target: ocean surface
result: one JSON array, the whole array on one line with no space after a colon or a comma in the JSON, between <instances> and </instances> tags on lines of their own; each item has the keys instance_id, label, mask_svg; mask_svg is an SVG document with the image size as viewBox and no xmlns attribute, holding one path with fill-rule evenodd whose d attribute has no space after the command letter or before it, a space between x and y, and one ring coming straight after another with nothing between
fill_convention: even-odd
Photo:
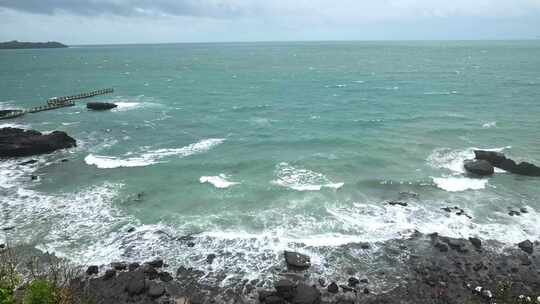
<instances>
[{"instance_id":1,"label":"ocean surface","mask_svg":"<svg viewBox=\"0 0 540 304\"><path fill-rule=\"evenodd\" d=\"M78 141L78 148L38 157L0 160L0 228L15 228L1 232L0 242L28 243L84 264L123 260L136 262L161 255L172 265L188 265L213 273L226 270L228 279L261 277L281 263L283 249L297 250L312 256L313 271L331 276L347 271L368 273L390 263L376 251L383 241L410 236L415 230L457 237L477 236L511 245L524 239L539 240L540 230L540 179L509 174L499 170L491 179L472 179L463 172L463 160L473 157L473 148L498 150L513 158L540 164L540 41L491 42L347 42L191 44L71 47L67 49L10 50L0 51L0 109L22 108L44 104L49 97L75 94L99 88L114 87L115 93L90 100L118 103L118 108L107 112L87 111L84 100L73 107L33 114L0 123L0 127L15 126L45 131L64 130ZM463 208L470 218L441 210L447 206ZM361 242L371 243L371 250L360 250L348 246ZM508 216L509 207L518 210L523 207L529 211L519 216ZM387 205L392 199L409 203L407 207ZM194 247L188 247L181 236L192 235ZM208 253L218 254L210 267L205 260ZM39 159L39 163L22 166L21 161ZM40 178L32 182L31 173Z\"/></svg>"}]
</instances>

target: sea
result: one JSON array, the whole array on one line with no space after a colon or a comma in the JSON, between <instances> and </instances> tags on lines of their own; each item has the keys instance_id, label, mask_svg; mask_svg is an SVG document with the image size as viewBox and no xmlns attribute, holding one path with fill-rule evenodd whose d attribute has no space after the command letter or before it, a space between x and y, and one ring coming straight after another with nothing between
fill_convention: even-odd
<instances>
[{"instance_id":1,"label":"sea","mask_svg":"<svg viewBox=\"0 0 540 304\"><path fill-rule=\"evenodd\" d=\"M112 87L115 93L76 102L76 106L0 121L0 127L30 128L43 132L64 131L77 140L77 148L34 157L0 160L0 243L28 244L83 265L164 258L171 267L185 265L211 274L222 273L220 284L246 279L266 278L284 266L283 250L293 250L311 256L312 272L329 277L350 274L367 274L385 267L393 270L403 261L386 259L379 250L385 242L408 237L416 231L464 238L472 236L510 246L525 239L540 240L540 178L513 175L498 169L491 178L472 178L464 172L463 162L474 157L474 149L499 150L515 160L540 164L540 40L520 41L303 42L78 46L65 49L0 50L0 110L45 105L47 98ZM86 101L112 102L119 106L111 111L87 111ZM469 216L444 211L445 207L457 207ZM527 210L519 216L508 216L509 210ZM368 243L370 249L360 249L352 245ZM208 264L207 254L217 254L212 264ZM387 204L393 201L405 202L407 206ZM35 158L35 164L20 164Z\"/></svg>"}]
</instances>

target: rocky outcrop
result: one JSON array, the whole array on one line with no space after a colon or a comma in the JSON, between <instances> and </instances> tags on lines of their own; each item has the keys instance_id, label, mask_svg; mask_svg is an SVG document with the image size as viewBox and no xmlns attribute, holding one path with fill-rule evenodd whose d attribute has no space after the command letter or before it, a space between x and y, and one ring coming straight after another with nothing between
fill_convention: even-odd
<instances>
[{"instance_id":1,"label":"rocky outcrop","mask_svg":"<svg viewBox=\"0 0 540 304\"><path fill-rule=\"evenodd\" d=\"M87 108L93 110L107 110L112 109L117 107L117 105L112 103L96 102L89 102L91 103L87 103Z\"/></svg>"},{"instance_id":2,"label":"rocky outcrop","mask_svg":"<svg viewBox=\"0 0 540 304\"><path fill-rule=\"evenodd\" d=\"M488 162L495 167L502 169L511 173L528 176L540 176L540 167L539 167L527 162L522 162L518 164L513 160L506 157L503 153L490 151L478 150L474 150L476 160L483 160Z\"/></svg>"},{"instance_id":3,"label":"rocky outcrop","mask_svg":"<svg viewBox=\"0 0 540 304\"><path fill-rule=\"evenodd\" d=\"M76 140L67 135L65 132L55 131L49 134L43 134L34 130L26 130L15 128L4 128L0 130L0 157L20 157L51 153L57 150L69 148L76 146Z\"/></svg>"},{"instance_id":4,"label":"rocky outcrop","mask_svg":"<svg viewBox=\"0 0 540 304\"><path fill-rule=\"evenodd\" d=\"M311 266L310 257L303 254L297 253L298 252L285 251L284 253L285 259L287 266L290 270L296 270L300 271L308 269Z\"/></svg>"},{"instance_id":5,"label":"rocky outcrop","mask_svg":"<svg viewBox=\"0 0 540 304\"><path fill-rule=\"evenodd\" d=\"M464 163L464 167L467 171L467 172L480 176L490 176L494 174L494 167L491 163L486 160L476 160L472 161L467 161Z\"/></svg>"}]
</instances>

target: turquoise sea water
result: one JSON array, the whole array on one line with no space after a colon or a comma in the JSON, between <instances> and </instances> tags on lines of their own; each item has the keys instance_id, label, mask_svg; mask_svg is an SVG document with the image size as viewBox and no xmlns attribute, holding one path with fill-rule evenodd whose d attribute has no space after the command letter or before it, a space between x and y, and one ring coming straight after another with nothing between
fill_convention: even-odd
<instances>
[{"instance_id":1,"label":"turquoise sea water","mask_svg":"<svg viewBox=\"0 0 540 304\"><path fill-rule=\"evenodd\" d=\"M0 109L42 105L47 98L114 86L114 94L93 99L117 103L119 107L111 112L90 112L82 100L74 107L28 115L18 119L0 122L0 126L24 126L42 131L63 130L78 140L78 148L39 157L38 165L18 166L22 160L1 160L0 183L1 227L17 227L3 234L11 242L28 242L83 263L105 263L115 260L142 260L161 255L174 265L185 264L208 270L205 259L207 253L219 253L211 271L224 270L252 277L281 262L282 249L294 249L312 255L316 271L335 274L345 266L368 272L378 266L377 242L406 236L416 230L464 237L477 236L510 244L526 239L539 239L540 179L517 176L501 172L489 179L472 179L465 176L462 165L475 148L498 149L515 159L540 163L540 41L498 42L386 42L199 44L74 47L68 49L0 51ZM364 252L345 250L343 246L359 242L371 242L374 248ZM451 215L440 209L447 206L460 206L473 218ZM193 233L196 247L190 248L175 238ZM508 209L526 207L529 212L519 217L508 217ZM385 202L399 199L408 203L408 207L388 206ZM39 181L30 181L30 173L39 175Z\"/></svg>"}]
</instances>

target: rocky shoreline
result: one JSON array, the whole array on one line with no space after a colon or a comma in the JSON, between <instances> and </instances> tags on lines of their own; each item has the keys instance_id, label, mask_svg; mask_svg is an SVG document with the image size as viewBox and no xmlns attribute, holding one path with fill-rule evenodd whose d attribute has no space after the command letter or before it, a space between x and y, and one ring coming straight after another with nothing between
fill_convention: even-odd
<instances>
[{"instance_id":1,"label":"rocky shoreline","mask_svg":"<svg viewBox=\"0 0 540 304\"><path fill-rule=\"evenodd\" d=\"M425 235L418 232L407 238L380 243L380 249L400 255L405 269L391 289L383 292L377 291L378 281L368 275L361 277L352 276L342 281L335 281L330 278L310 276L310 258L300 253L283 252L283 265L277 265L288 269L275 276L274 282L264 282L257 280L244 280L228 285L223 281L212 283L205 279L206 275L203 271L192 269L187 265L172 270L161 258L143 263L132 263L118 262L107 265L87 267L86 274L72 282L78 293L88 295L98 303L166 303L175 304L234 303L299 304L408 303L412 304L431 303L535 303L540 295L540 256L535 248L540 244L527 241L506 248L493 241L483 241L477 238L459 239L446 237L435 234ZM365 246L365 244L354 244L353 246ZM376 275L385 277L383 272Z\"/></svg>"}]
</instances>

